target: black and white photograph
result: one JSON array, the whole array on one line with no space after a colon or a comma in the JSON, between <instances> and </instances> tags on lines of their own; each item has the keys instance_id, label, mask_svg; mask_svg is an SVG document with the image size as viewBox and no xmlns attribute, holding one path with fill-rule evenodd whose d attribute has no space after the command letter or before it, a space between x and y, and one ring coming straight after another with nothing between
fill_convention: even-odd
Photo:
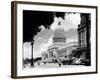
<instances>
[{"instance_id":1,"label":"black and white photograph","mask_svg":"<svg viewBox=\"0 0 100 80\"><path fill-rule=\"evenodd\" d=\"M78 5L58 4L42 3L38 3L32 2L34 3L28 2L13 2L12 5L12 16L12 66L12 73L14 77L37 77L54 76L58 76L80 74L86 74L97 73L97 7L95 6L86 6Z\"/></svg>"},{"instance_id":2,"label":"black and white photograph","mask_svg":"<svg viewBox=\"0 0 100 80\"><path fill-rule=\"evenodd\" d=\"M23 68L44 68L63 68L79 66L91 66L91 51L90 53L91 47L90 49L91 43L90 37L91 35L90 31L91 27L91 14L87 13L66 12L55 12L37 11L23 10Z\"/></svg>"}]
</instances>

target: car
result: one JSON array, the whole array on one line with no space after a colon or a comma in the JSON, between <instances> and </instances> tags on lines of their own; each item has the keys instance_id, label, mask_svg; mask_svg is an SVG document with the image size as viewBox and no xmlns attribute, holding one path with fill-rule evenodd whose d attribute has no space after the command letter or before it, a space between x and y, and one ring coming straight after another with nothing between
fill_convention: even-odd
<instances>
[{"instance_id":1,"label":"car","mask_svg":"<svg viewBox=\"0 0 100 80\"><path fill-rule=\"evenodd\" d=\"M85 65L85 59L81 58L77 58L73 60L72 64L75 65Z\"/></svg>"}]
</instances>

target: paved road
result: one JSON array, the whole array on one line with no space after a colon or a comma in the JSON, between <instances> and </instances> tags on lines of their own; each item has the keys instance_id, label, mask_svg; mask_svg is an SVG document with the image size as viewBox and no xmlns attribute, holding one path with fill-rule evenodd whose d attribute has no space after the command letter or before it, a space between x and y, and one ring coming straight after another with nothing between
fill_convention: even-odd
<instances>
[{"instance_id":1,"label":"paved road","mask_svg":"<svg viewBox=\"0 0 100 80\"><path fill-rule=\"evenodd\" d=\"M80 66L80 67L83 66L85 65L61 65L60 67L58 63L49 63L43 64L45 63L40 63L40 65L37 64L39 63L35 63L34 66L37 68L64 68L71 67L75 66L73 67L77 66L75 67Z\"/></svg>"},{"instance_id":2,"label":"paved road","mask_svg":"<svg viewBox=\"0 0 100 80\"><path fill-rule=\"evenodd\" d=\"M38 64L37 62L35 63L34 64L34 68L65 68L69 67L67 68L72 67L80 67L84 66L85 67L84 65L62 65L62 63L60 67L58 63L45 63L47 64L42 63ZM29 64L25 66L27 67L25 68L31 68L31 65Z\"/></svg>"}]
</instances>

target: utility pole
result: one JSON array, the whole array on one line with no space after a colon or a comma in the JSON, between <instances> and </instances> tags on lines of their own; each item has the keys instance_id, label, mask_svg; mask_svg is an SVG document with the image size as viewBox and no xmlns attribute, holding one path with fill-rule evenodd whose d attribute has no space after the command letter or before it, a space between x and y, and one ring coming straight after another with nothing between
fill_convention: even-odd
<instances>
[{"instance_id":1,"label":"utility pole","mask_svg":"<svg viewBox=\"0 0 100 80\"><path fill-rule=\"evenodd\" d=\"M33 56L33 46L34 40L32 40L31 43L32 48L31 51L31 67L34 67L34 63Z\"/></svg>"}]
</instances>

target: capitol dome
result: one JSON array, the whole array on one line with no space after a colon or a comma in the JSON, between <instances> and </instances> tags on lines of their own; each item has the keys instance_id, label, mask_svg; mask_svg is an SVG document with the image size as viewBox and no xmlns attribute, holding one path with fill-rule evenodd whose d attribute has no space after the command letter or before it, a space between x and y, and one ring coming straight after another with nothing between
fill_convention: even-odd
<instances>
[{"instance_id":1,"label":"capitol dome","mask_svg":"<svg viewBox=\"0 0 100 80\"><path fill-rule=\"evenodd\" d=\"M62 44L66 42L66 34L63 28L62 29L61 21L60 23L59 21L57 26L60 28L55 29L53 38L53 42L54 44L56 43L59 44L57 43Z\"/></svg>"},{"instance_id":2,"label":"capitol dome","mask_svg":"<svg viewBox=\"0 0 100 80\"><path fill-rule=\"evenodd\" d=\"M61 28L57 29L54 31L54 38L65 38L66 36L65 37L65 33L64 29L59 29Z\"/></svg>"},{"instance_id":3,"label":"capitol dome","mask_svg":"<svg viewBox=\"0 0 100 80\"><path fill-rule=\"evenodd\" d=\"M49 49L47 50L57 49L61 47L66 45L66 33L63 28L60 21L59 20L57 27L54 32L52 39L53 40L53 44L47 48Z\"/></svg>"}]
</instances>

